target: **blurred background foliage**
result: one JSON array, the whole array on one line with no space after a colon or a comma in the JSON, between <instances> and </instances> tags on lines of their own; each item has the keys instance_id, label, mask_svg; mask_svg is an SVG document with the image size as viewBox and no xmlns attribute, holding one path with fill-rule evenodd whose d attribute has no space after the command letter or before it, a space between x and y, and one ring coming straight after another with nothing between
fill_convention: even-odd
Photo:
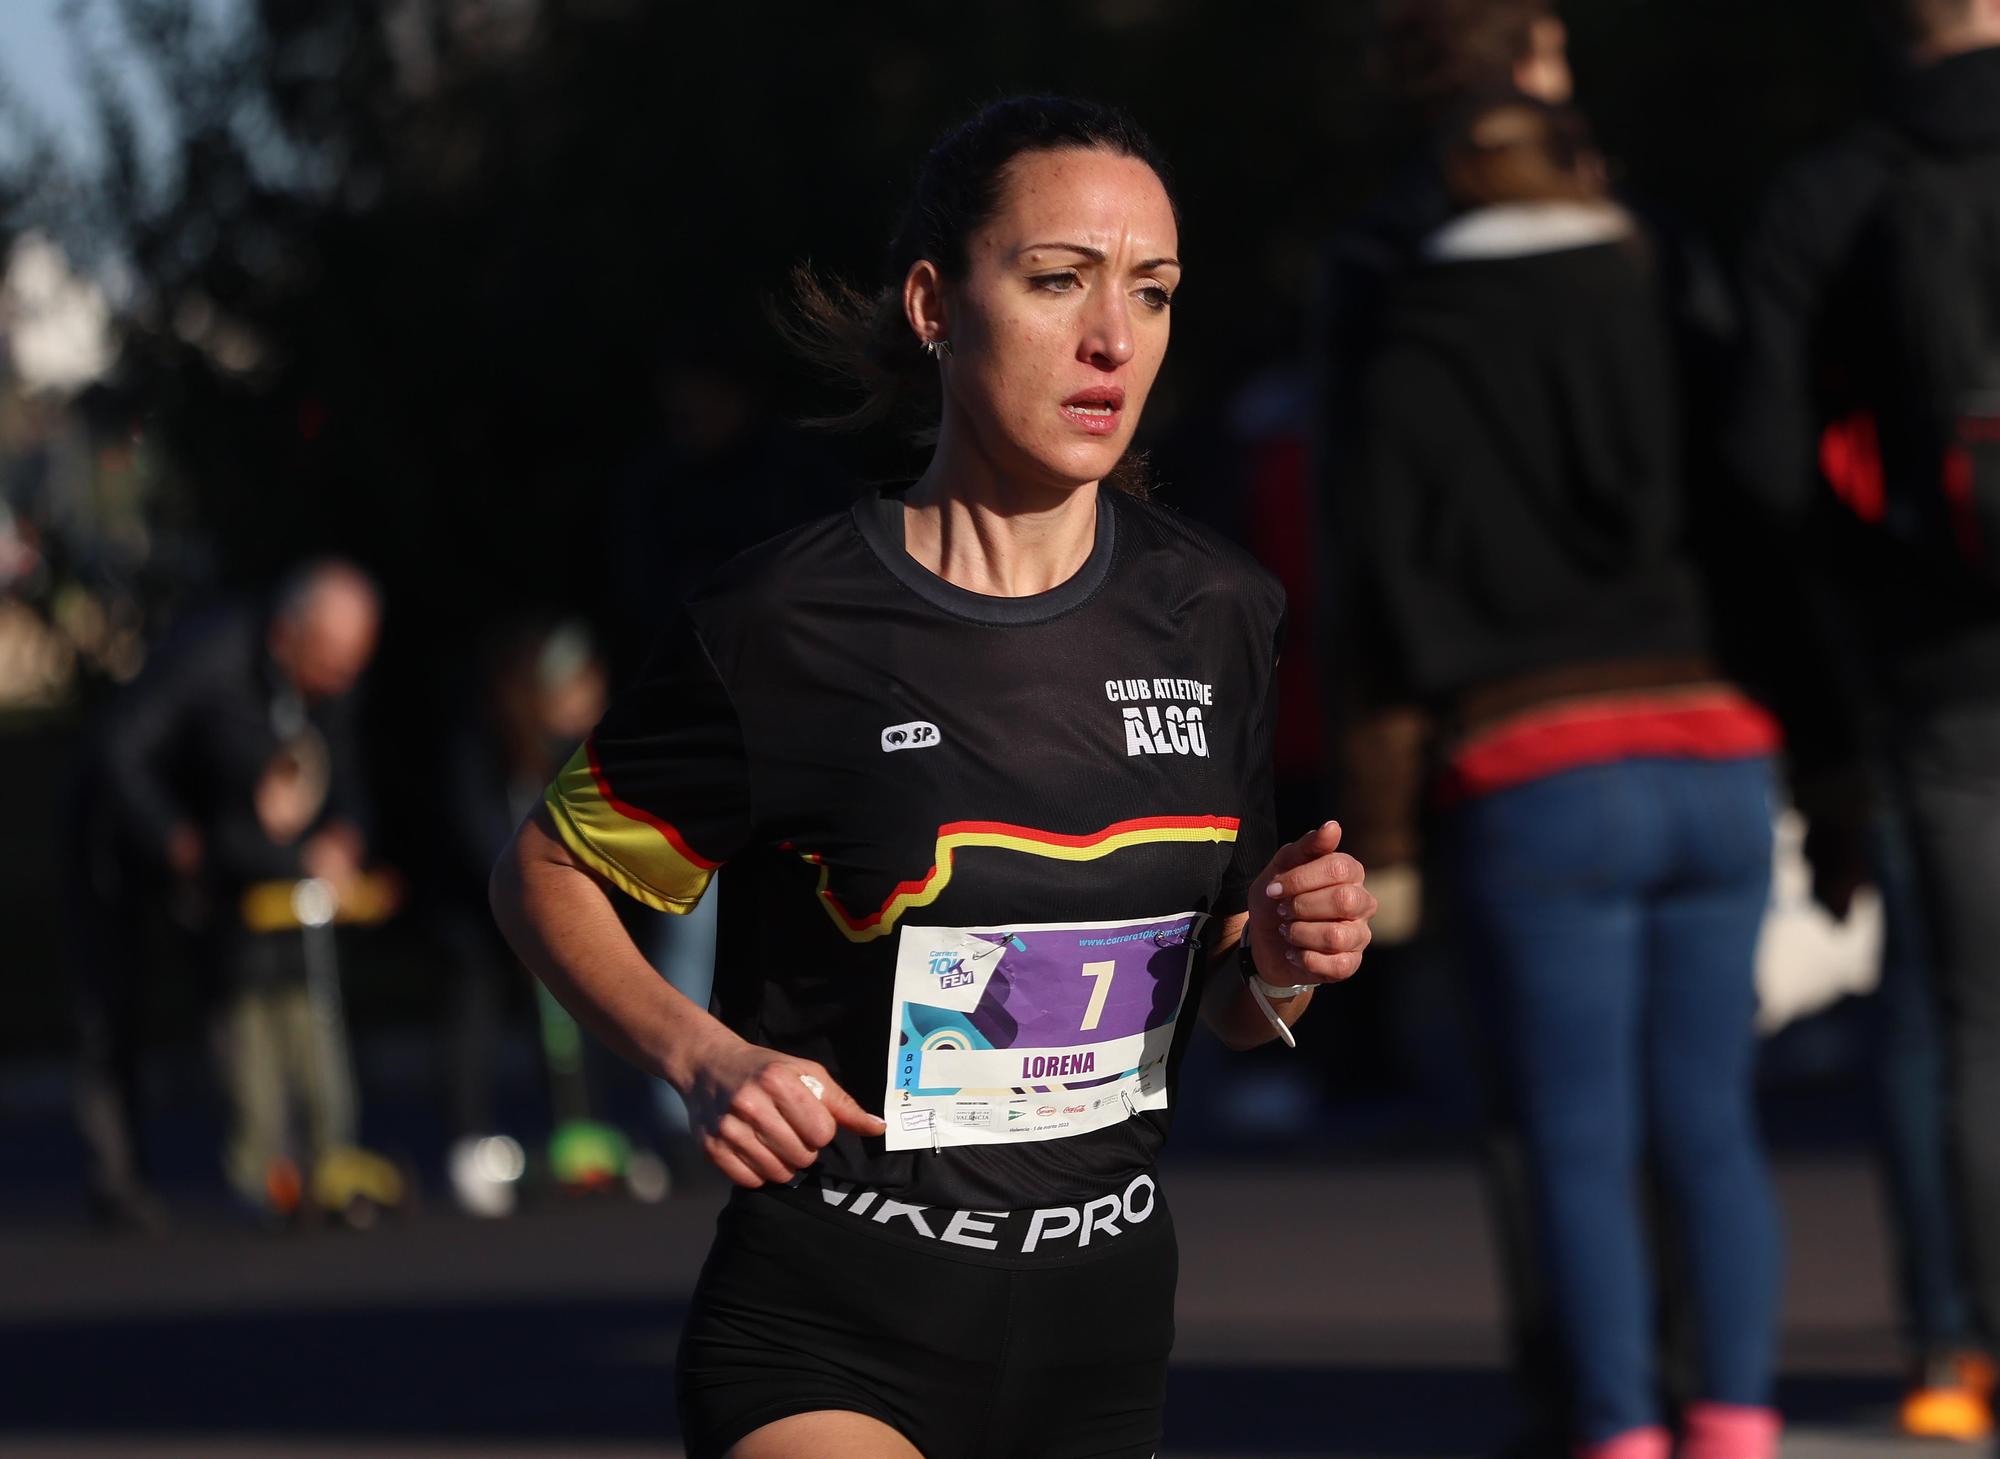
<instances>
[{"instance_id":1,"label":"blurred background foliage","mask_svg":"<svg viewBox=\"0 0 2000 1459\"><path fill-rule=\"evenodd\" d=\"M484 617L497 593L588 598L595 578L586 536L594 498L658 407L653 388L663 360L711 350L753 373L781 411L801 408L804 383L780 355L760 310L802 258L868 282L926 141L986 98L1031 88L1078 92L1124 103L1158 134L1180 175L1190 276L1155 435L1202 411L1271 360L1299 350L1316 243L1406 157L1411 144L1372 83L1367 0L1284 0L1239 13L1191 0L1091 0L1078 4L710 5L613 0L248 0L234 25L189 0L110 0L168 107L167 167L147 166L126 77L87 55L104 147L96 175L29 174L10 187L16 226L43 211L87 257L119 261L131 282L117 383L159 443L230 579L253 580L306 549L340 548L377 568L429 629ZM1851 110L1868 89L1866 6L1815 0L1584 0L1568 8L1582 105L1625 170L1717 236L1734 232L1776 159Z\"/></svg>"}]
</instances>

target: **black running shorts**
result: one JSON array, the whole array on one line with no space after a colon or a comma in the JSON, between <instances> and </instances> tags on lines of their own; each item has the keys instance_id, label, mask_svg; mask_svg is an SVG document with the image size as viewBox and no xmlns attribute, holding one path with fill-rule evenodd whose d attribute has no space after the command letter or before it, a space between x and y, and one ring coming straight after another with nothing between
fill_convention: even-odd
<instances>
[{"instance_id":1,"label":"black running shorts","mask_svg":"<svg viewBox=\"0 0 2000 1459\"><path fill-rule=\"evenodd\" d=\"M787 1416L829 1408L867 1414L898 1430L928 1459L1149 1459L1159 1446L1167 1358L1172 1344L1177 1247L1169 1213L1150 1173L1092 1202L998 1215L906 1205L871 1191L809 1181L795 1188L736 1192L722 1212L683 1335L678 1364L679 1416L689 1459L716 1459L757 1428Z\"/></svg>"}]
</instances>

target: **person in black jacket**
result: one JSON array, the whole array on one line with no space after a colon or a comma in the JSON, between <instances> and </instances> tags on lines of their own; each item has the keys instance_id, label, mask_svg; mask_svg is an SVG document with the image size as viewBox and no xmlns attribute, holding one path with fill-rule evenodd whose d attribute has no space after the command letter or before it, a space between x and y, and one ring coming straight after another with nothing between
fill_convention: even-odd
<instances>
[{"instance_id":1,"label":"person in black jacket","mask_svg":"<svg viewBox=\"0 0 2000 1459\"><path fill-rule=\"evenodd\" d=\"M1845 686L1836 738L1883 767L1873 813L1852 793L1844 819L1887 845L1874 870L1891 883L1907 835L1930 950L1943 996L1943 1089L1931 989L1898 958L1885 959L1883 1095L1890 1184L1901 1255L1903 1300L1922 1375L1903 1408L1911 1432L1973 1438L1991 1429L1992 1364L1977 1342L2000 1334L2000 1003L2000 645L2000 588L1910 524L1949 515L1946 473L1896 447L1911 381L1924 379L1924 311L1898 289L1911 265L1949 293L1952 319L1983 327L1988 351L2000 351L2000 9L1995 0L1900 0L1891 7L1910 38L1909 67L1877 116L1794 165L1773 188L1745 258L1745 347L1731 442L1735 473L1815 575L1816 605ZM1894 245L1915 185L1936 186L1983 241L1984 282L1961 280L1946 229L1926 229L1916 257ZM1817 835L1815 882L1836 910L1866 870L1860 836ZM1836 828L1843 818L1807 808L1817 824ZM1948 1199L1948 1164L1956 1164L1957 1200ZM1959 1273L1961 1242L1972 1302Z\"/></svg>"},{"instance_id":2,"label":"person in black jacket","mask_svg":"<svg viewBox=\"0 0 2000 1459\"><path fill-rule=\"evenodd\" d=\"M81 887L78 925L98 930L78 948L85 1031L79 1097L99 1198L116 1201L137 1189L134 1130L136 1056L134 939L117 931L132 926L143 898L170 887L203 906L204 953L229 988L230 1083L237 1116L228 1161L231 1180L248 1199L262 1203L267 1165L282 1131L284 1090L271 1071L284 1046L307 1063L316 1145L349 1144L354 1116L344 1054L310 1041L311 1021L297 1005L285 1016L257 1016L274 998L298 1005L303 974L293 944L248 929L238 911L244 891L258 882L316 877L341 890L361 871L366 817L354 737L352 693L374 651L381 616L377 591L358 568L328 560L301 568L285 581L267 608L228 607L188 624L158 651L138 680L109 704L84 761L85 825L110 849L95 860L116 870Z\"/></svg>"},{"instance_id":3,"label":"person in black jacket","mask_svg":"<svg viewBox=\"0 0 2000 1459\"><path fill-rule=\"evenodd\" d=\"M1653 1292L1637 1178L1647 1146L1683 1255L1698 1374L1682 1419L1687 1459L1770 1459L1779 1420L1771 1408L1779 1268L1777 1219L1756 1135L1751 1093L1755 950L1769 878L1773 719L1729 682L1714 659L1700 566L1689 544L1683 417L1663 294L1644 235L1605 191L1602 166L1575 115L1522 97L1473 107L1447 146L1445 173L1461 212L1424 244L1424 260L1390 302L1366 397L1370 427L1354 517L1359 558L1382 630L1369 679L1380 702L1417 704L1439 731L1430 759L1456 916L1505 1108L1525 1147L1531 1227L1573 1396L1572 1434L1584 1459L1664 1459L1671 1445L1653 1386Z\"/></svg>"},{"instance_id":4,"label":"person in black jacket","mask_svg":"<svg viewBox=\"0 0 2000 1459\"><path fill-rule=\"evenodd\" d=\"M1384 0L1380 48L1389 87L1421 130L1421 141L1378 196L1327 243L1310 330L1315 383L1314 451L1325 537L1323 564L1329 579L1320 631L1334 624L1372 634L1378 605L1370 600L1342 518L1371 424L1360 395L1400 282L1424 264L1424 245L1460 211L1446 178L1445 144L1471 108L1513 93L1556 106L1568 105L1574 88L1565 27L1553 0ZM1415 988L1439 962L1439 940L1426 937L1420 818L1406 811L1422 794L1420 746L1429 729L1414 702L1383 703L1354 681L1349 663L1335 655L1324 664L1329 764L1367 767L1338 779L1339 802L1375 873L1382 908L1373 925L1382 955L1412 960L1391 982ZM1500 1451L1518 1459L1570 1453L1568 1374L1553 1333L1541 1268L1528 1246L1519 1135L1501 1115L1488 1125L1484 1149L1505 1290L1510 1361L1524 1402L1522 1430ZM1621 189L1615 200L1638 220L1670 309L1681 380L1722 380L1735 318L1728 278L1703 238L1658 201ZM1677 1394L1693 1390L1684 1359L1683 1315L1670 1290L1662 1318L1670 1357L1662 1384ZM1714 439L1701 423L1715 412L1704 391L1686 400L1688 445ZM1725 541L1763 569L1763 559L1732 520ZM1705 462L1690 461L1688 476L1699 481ZM1727 589L1728 575L1716 574L1708 590Z\"/></svg>"}]
</instances>

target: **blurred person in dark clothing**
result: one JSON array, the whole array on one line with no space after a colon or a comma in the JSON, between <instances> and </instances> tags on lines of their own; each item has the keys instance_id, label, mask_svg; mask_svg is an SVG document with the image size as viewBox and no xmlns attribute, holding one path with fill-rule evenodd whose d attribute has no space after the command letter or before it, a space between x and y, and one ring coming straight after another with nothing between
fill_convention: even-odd
<instances>
[{"instance_id":1,"label":"blurred person in dark clothing","mask_svg":"<svg viewBox=\"0 0 2000 1459\"><path fill-rule=\"evenodd\" d=\"M1992 0L1904 0L1885 6L1907 45L1907 68L1874 118L1793 166L1772 190L1745 260L1747 331L1733 442L1735 472L1786 533L1794 558L1813 567L1829 660L1844 672L1843 730L1855 762L1844 784L1834 777L1812 850L1819 892L1836 912L1866 873L1868 828L1893 842L1906 827L1917 896L1943 1000L1944 1097L1926 1032L1934 1013L1912 979L1885 986L1885 1123L1906 1310L1921 1368L1902 1415L1911 1431L1973 1438L1991 1429L1992 1343L2000 1330L2000 924L2000 589L1992 574L2000 410L2000 51L2000 4ZM1941 1197L1947 1171L1941 1129L1957 1172L1957 1210ZM1882 766L1871 812L1865 763ZM1899 859L1889 854L1872 868L1893 878Z\"/></svg>"},{"instance_id":2,"label":"blurred person in dark clothing","mask_svg":"<svg viewBox=\"0 0 2000 1459\"><path fill-rule=\"evenodd\" d=\"M1575 92L1565 27L1553 0L1382 0L1381 64L1387 84L1416 121L1420 145L1386 188L1329 240L1319 277L1312 340L1319 417L1318 472L1327 494L1337 497L1367 428L1359 414L1361 389L1380 339L1384 306L1399 279L1421 262L1425 243L1460 211L1447 182L1444 146L1468 108L1510 95L1566 107ZM1718 377L1736 324L1728 280L1710 248L1680 218L1651 200L1614 185L1617 200L1649 237L1654 269L1674 324L1673 346L1684 358L1683 379L1695 382ZM1399 876L1390 876L1377 891L1391 915L1377 918L1378 943L1392 940L1401 915ZM1397 721L1355 726L1362 734L1405 743L1417 728ZM1701 418L1714 417L1711 401L1688 398L1686 408ZM1406 860L1376 852L1379 865Z\"/></svg>"},{"instance_id":3,"label":"blurred person in dark clothing","mask_svg":"<svg viewBox=\"0 0 2000 1459\"><path fill-rule=\"evenodd\" d=\"M1754 957L1770 874L1773 719L1725 679L1714 658L1700 570L1690 550L1681 391L1654 258L1631 214L1608 199L1603 166L1574 114L1524 96L1470 108L1445 151L1445 177L1460 214L1423 244L1423 259L1389 304L1364 400L1370 425L1354 503L1358 557L1383 635L1368 677L1373 704L1415 706L1437 731L1430 753L1454 908L1506 1111L1525 1144L1531 1229L1573 1398L1576 1451L1592 1459L1664 1459L1673 1445L1656 1399L1652 1281L1638 1181L1649 1140L1661 1191L1683 1250L1698 1368L1679 1453L1689 1459L1770 1459L1779 1423L1772 1402L1780 1235L1753 1119Z\"/></svg>"},{"instance_id":4,"label":"blurred person in dark clothing","mask_svg":"<svg viewBox=\"0 0 2000 1459\"><path fill-rule=\"evenodd\" d=\"M1362 399L1363 382L1382 341L1385 309L1405 277L1423 265L1425 244L1461 210L1447 182L1446 147L1468 110L1508 94L1565 106L1574 91L1565 28L1553 0L1384 0L1380 55L1384 79L1415 123L1418 145L1382 193L1330 240L1324 255L1312 329L1316 460L1327 578L1322 621L1375 634L1375 614L1344 518L1371 424ZM1432 728L1418 704L1369 702L1335 656L1325 662L1329 765L1366 765L1367 774L1345 776L1336 794L1378 879L1377 955L1405 962L1377 988L1398 990L1411 1009L1458 1000L1425 996L1428 989L1451 990L1457 972L1423 907L1423 747ZM1511 1359L1528 1406L1524 1430L1506 1451L1516 1455L1567 1454L1571 1401L1565 1363L1550 1330L1549 1298L1529 1244L1518 1134L1501 1117L1488 1127L1485 1150L1505 1282ZM1648 241L1651 269L1670 316L1680 383L1720 381L1735 318L1727 278L1706 244L1672 212L1620 188L1617 199ZM1698 503L1691 531L1714 538L1702 548L1716 570L1704 587L1719 598L1718 615L1738 616L1724 595L1740 591L1744 576L1723 571L1725 555L1755 556L1738 542L1742 523L1724 518L1709 532ZM1704 389L1684 388L1682 441L1691 484L1716 475L1700 454L1713 437L1719 403ZM1684 1314L1669 1281L1662 1319L1669 1359L1662 1383L1677 1394L1691 1391ZM1465 1061L1449 1020L1430 1019L1423 1063L1456 1074ZM1462 1092L1450 1079L1432 1076L1432 1088L1447 1101ZM1734 641L1719 656L1741 671Z\"/></svg>"},{"instance_id":5,"label":"blurred person in dark clothing","mask_svg":"<svg viewBox=\"0 0 2000 1459\"><path fill-rule=\"evenodd\" d=\"M1316 468L1334 542L1339 543L1340 500L1369 433L1360 391L1382 337L1384 308L1401 278L1421 263L1426 242L1460 211L1447 180L1444 145L1468 109L1511 94L1555 106L1568 105L1574 89L1565 28L1552 0L1385 0L1382 10L1382 62L1388 83L1419 121L1423 144L1386 189L1329 241L1320 274L1311 345L1315 373ZM1679 358L1691 480L1706 480L1712 473L1706 444L1714 439L1722 405L1703 384L1722 380L1736 324L1728 280L1712 251L1678 216L1649 199L1612 189L1649 244L1652 268L1672 324L1671 346ZM1406 763L1427 729L1406 705L1360 714L1345 683L1330 684L1331 733L1355 743L1328 756L1331 762L1366 761L1378 746L1391 763ZM1417 846L1410 840L1367 847L1373 865L1389 868L1376 890L1385 910L1376 921L1378 946L1385 950L1416 935L1421 912ZM1335 546L1327 602L1338 622L1366 622L1373 605L1354 597L1355 568ZM1741 591L1741 573L1712 572L1706 589L1724 597ZM1727 556L1742 524L1731 520L1704 549ZM1348 792L1410 796L1416 788L1373 778L1377 788L1348 787ZM1733 669L1756 671L1731 643L1723 647ZM1380 815L1373 820L1384 835L1395 820Z\"/></svg>"},{"instance_id":6,"label":"blurred person in dark clothing","mask_svg":"<svg viewBox=\"0 0 2000 1459\"><path fill-rule=\"evenodd\" d=\"M543 617L501 625L481 655L481 685L452 733L444 768L443 796L450 853L439 882L436 926L454 967L448 1058L449 1114L453 1132L452 1179L460 1203L480 1214L504 1214L512 1202L479 1177L478 1139L502 1129L496 1100L498 1047L510 985L527 991L528 979L498 934L485 905L485 883L493 862L564 759L603 713L608 693L608 671L587 629L575 621Z\"/></svg>"},{"instance_id":7,"label":"blurred person in dark clothing","mask_svg":"<svg viewBox=\"0 0 2000 1459\"><path fill-rule=\"evenodd\" d=\"M222 886L286 875L345 880L358 868L363 834L358 767L352 751L352 693L374 652L380 621L379 599L368 578L346 563L322 561L287 578L266 613L237 608L193 625L160 651L112 712L104 741L106 780L133 845L183 877ZM257 814L254 787L278 750L311 731L325 740L333 760L328 805L311 834L295 847L274 847Z\"/></svg>"},{"instance_id":8,"label":"blurred person in dark clothing","mask_svg":"<svg viewBox=\"0 0 2000 1459\"><path fill-rule=\"evenodd\" d=\"M203 929L203 960L227 982L235 1124L228 1158L232 1182L247 1195L261 1200L274 1105L281 1124L283 1091L271 1092L266 1051L302 1032L301 1015L257 1017L252 1005L296 974L270 938L247 928L237 910L244 892L258 882L320 877L338 893L359 875L366 823L352 723L352 694L375 649L381 615L377 590L352 564L328 560L307 565L286 579L268 606L228 608L188 623L156 652L139 678L105 706L80 776L79 855L91 872L77 887L78 966L83 1028L79 1097L83 1128L94 1158L93 1191L111 1206L143 1197L135 1148L139 983L146 973L134 931L144 898L167 893L195 906ZM345 1139L351 1132L352 1104L343 1055L338 1069L318 1056L313 1101L320 1136Z\"/></svg>"},{"instance_id":9,"label":"blurred person in dark clothing","mask_svg":"<svg viewBox=\"0 0 2000 1459\"><path fill-rule=\"evenodd\" d=\"M492 636L476 708L454 728L443 788L453 855L443 894L448 937L466 973L454 1002L451 1104L453 1125L461 1136L495 1129L492 1061L504 981L520 976L485 908L485 882L495 857L570 749L601 716L608 690L608 674L587 630L574 621L548 619L506 624Z\"/></svg>"},{"instance_id":10,"label":"blurred person in dark clothing","mask_svg":"<svg viewBox=\"0 0 2000 1459\"><path fill-rule=\"evenodd\" d=\"M1381 9L1381 63L1389 86L1415 115L1423 136L1433 138L1470 99L1514 93L1562 106L1570 101L1574 84L1567 57L1567 33L1552 0L1386 0ZM1436 148L1427 141L1367 208L1345 224L1328 245L1321 277L1314 342L1326 449L1343 459L1363 374L1380 324L1379 313L1386 287L1416 263L1423 241L1452 218L1455 208L1445 184Z\"/></svg>"}]
</instances>

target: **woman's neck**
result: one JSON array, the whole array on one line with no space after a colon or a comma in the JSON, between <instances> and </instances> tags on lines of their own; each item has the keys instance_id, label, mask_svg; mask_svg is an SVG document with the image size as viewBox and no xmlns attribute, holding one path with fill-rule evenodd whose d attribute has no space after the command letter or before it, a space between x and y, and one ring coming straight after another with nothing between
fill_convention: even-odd
<instances>
[{"instance_id":1,"label":"woman's neck","mask_svg":"<svg viewBox=\"0 0 2000 1459\"><path fill-rule=\"evenodd\" d=\"M905 496L905 549L927 570L962 589L991 596L1020 597L1046 592L1071 578L1087 561L1095 545L1099 484L1076 486L1027 485L1005 478L969 451L951 450L943 437L931 463Z\"/></svg>"}]
</instances>

